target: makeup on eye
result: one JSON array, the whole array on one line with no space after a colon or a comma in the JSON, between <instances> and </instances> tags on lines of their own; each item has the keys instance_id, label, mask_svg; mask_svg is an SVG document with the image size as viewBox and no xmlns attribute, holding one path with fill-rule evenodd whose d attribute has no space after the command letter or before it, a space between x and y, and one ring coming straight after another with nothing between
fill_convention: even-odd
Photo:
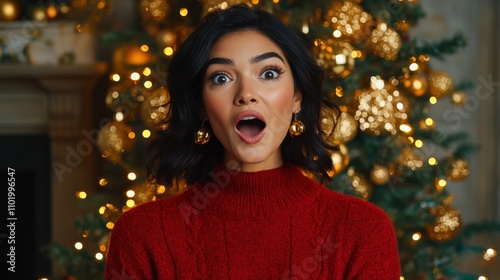
<instances>
[{"instance_id":1,"label":"makeup on eye","mask_svg":"<svg viewBox=\"0 0 500 280\"><path fill-rule=\"evenodd\" d=\"M278 79L285 71L281 66L274 64L263 67L264 68L260 72L259 78L266 80L271 80ZM233 80L230 74L225 71L217 71L217 70L208 75L209 82L215 85L221 85L229 82Z\"/></svg>"}]
</instances>

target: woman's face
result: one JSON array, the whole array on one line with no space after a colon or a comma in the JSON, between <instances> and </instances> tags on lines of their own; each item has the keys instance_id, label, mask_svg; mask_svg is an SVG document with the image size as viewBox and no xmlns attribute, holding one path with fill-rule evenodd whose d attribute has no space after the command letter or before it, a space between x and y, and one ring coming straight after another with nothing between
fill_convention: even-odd
<instances>
[{"instance_id":1,"label":"woman's face","mask_svg":"<svg viewBox=\"0 0 500 280\"><path fill-rule=\"evenodd\" d=\"M203 83L203 99L206 115L215 135L224 147L224 162L234 167L234 161L239 163L241 170L249 172L277 168L283 164L280 146L288 131L293 112L300 110L302 95L294 90L294 82L291 69L282 51L272 40L258 32L251 30L245 30L224 35L214 45L209 53L208 64Z\"/></svg>"}]
</instances>

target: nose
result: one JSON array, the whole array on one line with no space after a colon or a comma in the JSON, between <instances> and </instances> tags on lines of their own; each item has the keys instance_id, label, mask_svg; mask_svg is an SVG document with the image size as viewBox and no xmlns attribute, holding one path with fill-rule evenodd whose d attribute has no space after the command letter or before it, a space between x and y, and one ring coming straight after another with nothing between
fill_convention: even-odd
<instances>
[{"instance_id":1,"label":"nose","mask_svg":"<svg viewBox=\"0 0 500 280\"><path fill-rule=\"evenodd\" d=\"M234 104L239 106L243 105L247 105L253 103L257 103L257 95L251 81L246 80L242 79L240 82L237 93L234 100Z\"/></svg>"}]
</instances>

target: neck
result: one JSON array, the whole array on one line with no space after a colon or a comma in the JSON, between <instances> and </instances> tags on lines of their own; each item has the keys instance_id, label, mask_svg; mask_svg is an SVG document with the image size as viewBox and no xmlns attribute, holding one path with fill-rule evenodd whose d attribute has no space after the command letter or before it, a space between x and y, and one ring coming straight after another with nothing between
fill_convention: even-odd
<instances>
[{"instance_id":1,"label":"neck","mask_svg":"<svg viewBox=\"0 0 500 280\"><path fill-rule=\"evenodd\" d=\"M284 164L283 166L273 169L254 172L239 171L221 166L218 166L209 176L209 178L197 184L195 187L198 193L204 194L208 201L208 206L211 210L219 212L220 215L226 215L229 217L250 217L254 218L263 217L270 217L288 213L297 207L313 199L314 195L319 189L319 185L303 175L299 168L290 164Z\"/></svg>"}]
</instances>

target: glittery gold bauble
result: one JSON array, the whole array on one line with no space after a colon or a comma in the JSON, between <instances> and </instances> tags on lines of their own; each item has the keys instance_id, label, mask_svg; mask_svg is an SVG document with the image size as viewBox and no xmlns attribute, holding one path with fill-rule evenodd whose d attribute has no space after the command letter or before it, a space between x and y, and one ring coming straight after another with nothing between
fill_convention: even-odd
<instances>
[{"instance_id":1,"label":"glittery gold bauble","mask_svg":"<svg viewBox=\"0 0 500 280\"><path fill-rule=\"evenodd\" d=\"M226 9L233 5L240 4L245 4L251 7L252 7L252 0L205 0L201 1L203 4L203 14L219 9Z\"/></svg>"},{"instance_id":2,"label":"glittery gold bauble","mask_svg":"<svg viewBox=\"0 0 500 280\"><path fill-rule=\"evenodd\" d=\"M371 31L375 25L373 18L370 14L363 10L363 8L357 4L350 1L333 1L332 5L326 12L324 16L325 20L325 25L330 26L334 31L333 33L335 38L349 41L350 43L359 44L363 43L369 38Z\"/></svg>"},{"instance_id":3,"label":"glittery gold bauble","mask_svg":"<svg viewBox=\"0 0 500 280\"><path fill-rule=\"evenodd\" d=\"M373 52L375 54L387 60L395 60L397 57L402 45L401 39L399 35L396 31L389 27L388 27L386 23L379 23L376 28L372 31L369 43L370 48Z\"/></svg>"},{"instance_id":4,"label":"glittery gold bauble","mask_svg":"<svg viewBox=\"0 0 500 280\"><path fill-rule=\"evenodd\" d=\"M131 199L134 200L136 206L156 199L157 189L157 185L149 182L143 182L133 186L133 187L129 189L132 190L134 195L132 196L127 196Z\"/></svg>"},{"instance_id":5,"label":"glittery gold bauble","mask_svg":"<svg viewBox=\"0 0 500 280\"><path fill-rule=\"evenodd\" d=\"M337 121L338 112L335 110L329 107L323 107L321 110L320 116L320 120L321 124L320 128L323 133L323 136L326 137L330 136L332 133L334 128Z\"/></svg>"},{"instance_id":6,"label":"glittery gold bauble","mask_svg":"<svg viewBox=\"0 0 500 280\"><path fill-rule=\"evenodd\" d=\"M157 42L158 42L160 46L165 47L170 47L174 48L175 47L177 43L178 37L174 31L167 29L161 29L156 35Z\"/></svg>"},{"instance_id":7,"label":"glittery gold bauble","mask_svg":"<svg viewBox=\"0 0 500 280\"><path fill-rule=\"evenodd\" d=\"M390 178L390 173L388 168L384 166L380 165L375 165L372 169L370 173L370 177L371 181L372 182L377 185L383 185L389 182Z\"/></svg>"},{"instance_id":8,"label":"glittery gold bauble","mask_svg":"<svg viewBox=\"0 0 500 280\"><path fill-rule=\"evenodd\" d=\"M164 23L170 10L170 6L168 0L140 0L139 7L139 11L143 22Z\"/></svg>"},{"instance_id":9,"label":"glittery gold bauble","mask_svg":"<svg viewBox=\"0 0 500 280\"><path fill-rule=\"evenodd\" d=\"M429 89L429 93L433 96L437 98L440 98L449 95L453 90L453 81L449 74L443 71L432 71L428 76Z\"/></svg>"},{"instance_id":10,"label":"glittery gold bauble","mask_svg":"<svg viewBox=\"0 0 500 280\"><path fill-rule=\"evenodd\" d=\"M314 43L313 52L316 58L318 65L322 67L327 73L333 77L337 77L344 78L350 74L354 68L355 64L355 60L352 54L354 51L352 47L349 43L344 42L333 39L329 39L327 40L316 40Z\"/></svg>"},{"instance_id":11,"label":"glittery gold bauble","mask_svg":"<svg viewBox=\"0 0 500 280\"><path fill-rule=\"evenodd\" d=\"M138 102L142 99L145 93L145 89L143 87L137 86L131 81L124 82L118 83L109 87L105 98L105 103L109 109L115 113L121 112L121 119L117 119L120 121L129 121L134 120L137 115L139 106Z\"/></svg>"},{"instance_id":12,"label":"glittery gold bauble","mask_svg":"<svg viewBox=\"0 0 500 280\"><path fill-rule=\"evenodd\" d=\"M18 20L21 14L21 6L17 0L1 0L0 3L0 21L13 21Z\"/></svg>"},{"instance_id":13,"label":"glittery gold bauble","mask_svg":"<svg viewBox=\"0 0 500 280\"><path fill-rule=\"evenodd\" d=\"M452 161L450 165L447 169L446 174L449 179L453 181L460 181L466 178L470 174L470 170L467 161L462 159L456 159Z\"/></svg>"},{"instance_id":14,"label":"glittery gold bauble","mask_svg":"<svg viewBox=\"0 0 500 280\"><path fill-rule=\"evenodd\" d=\"M420 73L413 73L408 79L404 80L403 84L405 88L406 89L413 95L417 97L424 95L427 91L428 87L428 83L427 78L424 74Z\"/></svg>"},{"instance_id":15,"label":"glittery gold bauble","mask_svg":"<svg viewBox=\"0 0 500 280\"><path fill-rule=\"evenodd\" d=\"M441 205L434 209L431 213L435 216L434 222L426 227L426 231L430 239L434 241L443 242L449 241L455 238L459 234L461 230L463 225L463 221L461 216L460 211L449 205Z\"/></svg>"},{"instance_id":16,"label":"glittery gold bauble","mask_svg":"<svg viewBox=\"0 0 500 280\"><path fill-rule=\"evenodd\" d=\"M113 121L101 127L100 131L98 132L97 139L97 145L101 152L103 157L108 158L112 161L117 162L121 160L121 156L125 151L129 149L133 146L135 142L135 138L130 138L131 134L133 131L131 127L121 122Z\"/></svg>"},{"instance_id":17,"label":"glittery gold bauble","mask_svg":"<svg viewBox=\"0 0 500 280\"><path fill-rule=\"evenodd\" d=\"M397 162L411 169L412 170L416 170L422 167L423 165L423 161L416 151L407 148L402 150L401 154L398 158Z\"/></svg>"},{"instance_id":18,"label":"glittery gold bauble","mask_svg":"<svg viewBox=\"0 0 500 280\"><path fill-rule=\"evenodd\" d=\"M372 77L372 87L367 89L355 91L350 101L349 111L359 123L359 127L361 131L368 134L377 136L382 135L396 135L399 124L408 123L409 103L402 93L389 84Z\"/></svg>"},{"instance_id":19,"label":"glittery gold bauble","mask_svg":"<svg viewBox=\"0 0 500 280\"><path fill-rule=\"evenodd\" d=\"M338 140L344 143L351 141L356 136L358 129L358 123L353 116L346 112L342 112L339 117L336 125L332 134L330 138Z\"/></svg>"},{"instance_id":20,"label":"glittery gold bauble","mask_svg":"<svg viewBox=\"0 0 500 280\"><path fill-rule=\"evenodd\" d=\"M338 151L331 151L330 154L332 160L333 166L333 170L330 170L327 172L330 177L333 177L343 171L349 164L349 153L346 145L342 143L338 142L334 143L331 144L335 145L339 148Z\"/></svg>"},{"instance_id":21,"label":"glittery gold bauble","mask_svg":"<svg viewBox=\"0 0 500 280\"><path fill-rule=\"evenodd\" d=\"M32 11L32 15L31 16L34 21L39 22L44 22L48 20L48 16L45 9L42 7L34 7Z\"/></svg>"},{"instance_id":22,"label":"glittery gold bauble","mask_svg":"<svg viewBox=\"0 0 500 280\"><path fill-rule=\"evenodd\" d=\"M462 106L466 103L467 99L467 96L465 92L461 91L456 91L451 94L451 100L454 106Z\"/></svg>"},{"instance_id":23,"label":"glittery gold bauble","mask_svg":"<svg viewBox=\"0 0 500 280\"><path fill-rule=\"evenodd\" d=\"M159 88L155 90L148 96L145 99L141 104L141 116L143 121L148 128L155 130L162 129L166 129L166 120L167 122L169 117L170 111L170 96L165 88Z\"/></svg>"},{"instance_id":24,"label":"glittery gold bauble","mask_svg":"<svg viewBox=\"0 0 500 280\"><path fill-rule=\"evenodd\" d=\"M369 199L371 195L373 190L373 186L369 183L363 175L357 172L356 172L354 168L349 168L347 172L348 176L349 176L349 180L353 189L357 195L365 200Z\"/></svg>"}]
</instances>

